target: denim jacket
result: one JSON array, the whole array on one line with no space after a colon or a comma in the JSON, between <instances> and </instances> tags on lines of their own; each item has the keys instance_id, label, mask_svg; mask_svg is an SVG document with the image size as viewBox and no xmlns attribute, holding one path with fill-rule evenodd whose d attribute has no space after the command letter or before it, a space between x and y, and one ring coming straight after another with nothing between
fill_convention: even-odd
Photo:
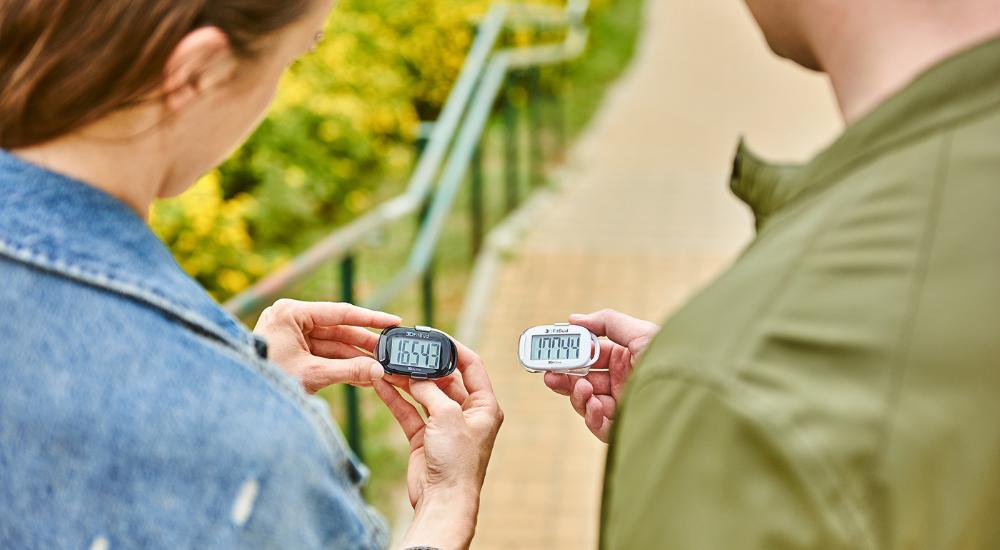
<instances>
[{"instance_id":1,"label":"denim jacket","mask_svg":"<svg viewBox=\"0 0 1000 550\"><path fill-rule=\"evenodd\" d=\"M323 402L305 395L298 382L258 355L253 336L219 307L178 265L140 217L114 198L90 186L36 167L0 150L0 548L382 548L388 543L384 521L362 501L358 491L367 474L345 445Z\"/></svg>"}]
</instances>

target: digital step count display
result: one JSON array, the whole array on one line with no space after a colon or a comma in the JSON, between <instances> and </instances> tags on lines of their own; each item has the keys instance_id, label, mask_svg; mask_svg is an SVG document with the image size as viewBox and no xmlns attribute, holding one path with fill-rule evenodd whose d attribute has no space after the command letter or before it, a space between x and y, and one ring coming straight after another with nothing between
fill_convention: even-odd
<instances>
[{"instance_id":1,"label":"digital step count display","mask_svg":"<svg viewBox=\"0 0 1000 550\"><path fill-rule=\"evenodd\" d=\"M600 356L600 343L597 337L584 327L562 323L552 325L536 326L525 331L520 337L518 357L524 368L530 372L555 372L584 375L588 373Z\"/></svg>"},{"instance_id":2,"label":"digital step count display","mask_svg":"<svg viewBox=\"0 0 1000 550\"><path fill-rule=\"evenodd\" d=\"M453 341L444 333L431 328L430 327L389 327L381 333L376 351L376 357L387 373L427 379L449 376L456 368L457 349Z\"/></svg>"}]
</instances>

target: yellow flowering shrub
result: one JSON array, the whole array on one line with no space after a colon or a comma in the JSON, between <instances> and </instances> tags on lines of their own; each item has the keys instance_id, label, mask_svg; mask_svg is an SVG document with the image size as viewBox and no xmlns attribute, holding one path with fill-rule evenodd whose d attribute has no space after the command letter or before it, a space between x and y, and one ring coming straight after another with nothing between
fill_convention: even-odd
<instances>
[{"instance_id":1,"label":"yellow flowering shrub","mask_svg":"<svg viewBox=\"0 0 1000 550\"><path fill-rule=\"evenodd\" d=\"M151 222L159 235L171 248L183 268L216 295L229 295L245 288L253 279L266 273L272 264L254 251L254 245L247 230L246 213L255 201L250 195L243 195L223 201L219 173L213 172L204 177L192 188L176 200L160 202L152 213Z\"/></svg>"},{"instance_id":2,"label":"yellow flowering shrub","mask_svg":"<svg viewBox=\"0 0 1000 550\"><path fill-rule=\"evenodd\" d=\"M291 257L334 226L342 224L392 193L399 191L411 167L415 153L413 143L419 121L435 119L462 66L473 37L473 19L487 10L489 0L340 0L326 28L325 39L317 51L296 63L287 73L268 119L233 157L180 198L163 202L154 207L153 228L170 246L184 268L222 301L248 286L281 259Z\"/></svg>"}]
</instances>

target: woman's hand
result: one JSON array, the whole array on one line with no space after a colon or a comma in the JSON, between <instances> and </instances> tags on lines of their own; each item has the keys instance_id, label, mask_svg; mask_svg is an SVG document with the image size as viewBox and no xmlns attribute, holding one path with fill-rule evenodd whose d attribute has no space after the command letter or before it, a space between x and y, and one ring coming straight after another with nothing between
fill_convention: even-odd
<instances>
[{"instance_id":1,"label":"woman's hand","mask_svg":"<svg viewBox=\"0 0 1000 550\"><path fill-rule=\"evenodd\" d=\"M597 438L607 444L612 423L627 380L642 353L661 328L656 324L631 317L613 310L604 310L586 315L572 315L569 320L572 324L585 327L598 336L606 336L609 340L603 341L600 358L591 369L607 369L607 372L592 372L584 377L555 373L545 373L544 384L557 393L569 397L573 407L584 419L587 426Z\"/></svg>"},{"instance_id":2,"label":"woman's hand","mask_svg":"<svg viewBox=\"0 0 1000 550\"><path fill-rule=\"evenodd\" d=\"M407 479L410 500L415 510L415 515L402 547L425 546L452 549L467 548L474 533L480 493L495 439L503 418L486 371L479 357L458 343L459 372L438 381L412 380L395 377L389 378L413 397L427 412L427 420L386 380L376 380L373 387L402 428L411 445Z\"/></svg>"},{"instance_id":3,"label":"woman's hand","mask_svg":"<svg viewBox=\"0 0 1000 550\"><path fill-rule=\"evenodd\" d=\"M368 386L373 380L383 378L383 367L373 359L372 352L378 343L378 336L362 327L383 328L399 324L402 319L393 315L373 311L345 303L305 302L283 299L264 310L254 330L255 334L264 337L268 344L269 358L290 375L301 379L307 392L314 393L332 384L341 383Z\"/></svg>"}]
</instances>

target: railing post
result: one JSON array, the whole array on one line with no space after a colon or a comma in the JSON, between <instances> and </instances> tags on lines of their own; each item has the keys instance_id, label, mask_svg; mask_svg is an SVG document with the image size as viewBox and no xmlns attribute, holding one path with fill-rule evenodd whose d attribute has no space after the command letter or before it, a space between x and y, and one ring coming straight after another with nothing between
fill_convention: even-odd
<instances>
[{"instance_id":1,"label":"railing post","mask_svg":"<svg viewBox=\"0 0 1000 550\"><path fill-rule=\"evenodd\" d=\"M473 156L471 170L471 188L470 199L472 242L472 257L475 258L478 254L481 248L484 237L483 187L483 141L477 147Z\"/></svg>"},{"instance_id":2,"label":"railing post","mask_svg":"<svg viewBox=\"0 0 1000 550\"><path fill-rule=\"evenodd\" d=\"M435 263L432 257L427 268L421 279L421 307L425 325L430 326L434 326L434 281ZM421 208L418 227L422 227L426 221L429 214L430 207L429 203L425 203Z\"/></svg>"},{"instance_id":3,"label":"railing post","mask_svg":"<svg viewBox=\"0 0 1000 550\"><path fill-rule=\"evenodd\" d=\"M359 459L363 460L362 433L359 399L357 388L351 385L345 385L344 389L346 401L346 414L347 420L346 435L348 443ZM348 303L354 303L354 287L356 271L355 256L349 253L341 262L341 283L343 300Z\"/></svg>"},{"instance_id":4,"label":"railing post","mask_svg":"<svg viewBox=\"0 0 1000 550\"><path fill-rule=\"evenodd\" d=\"M505 188L505 213L508 214L517 208L519 200L519 178L520 174L519 149L519 113L512 96L514 91L514 75L512 72L508 77L507 83L502 98L502 111L504 131L504 166Z\"/></svg>"},{"instance_id":5,"label":"railing post","mask_svg":"<svg viewBox=\"0 0 1000 550\"><path fill-rule=\"evenodd\" d=\"M566 118L566 95L568 75L567 74L567 68L565 64L561 64L556 69L556 78L552 95L555 119L554 125L555 130L557 158L561 161L564 156L567 143Z\"/></svg>"},{"instance_id":6,"label":"railing post","mask_svg":"<svg viewBox=\"0 0 1000 550\"><path fill-rule=\"evenodd\" d=\"M540 72L537 66L528 69L529 125L530 151L529 150L531 186L537 187L543 185L544 175L542 141L542 129L540 95Z\"/></svg>"},{"instance_id":7,"label":"railing post","mask_svg":"<svg viewBox=\"0 0 1000 550\"><path fill-rule=\"evenodd\" d=\"M434 322L434 263L432 259L430 264L421 278L421 307L424 323L428 326L433 326ZM420 133L416 142L416 146L418 155L422 154L428 142L432 123L422 123ZM418 221L417 225L418 231L423 227L429 214L430 203L428 199L421 207L418 216Z\"/></svg>"}]
</instances>

